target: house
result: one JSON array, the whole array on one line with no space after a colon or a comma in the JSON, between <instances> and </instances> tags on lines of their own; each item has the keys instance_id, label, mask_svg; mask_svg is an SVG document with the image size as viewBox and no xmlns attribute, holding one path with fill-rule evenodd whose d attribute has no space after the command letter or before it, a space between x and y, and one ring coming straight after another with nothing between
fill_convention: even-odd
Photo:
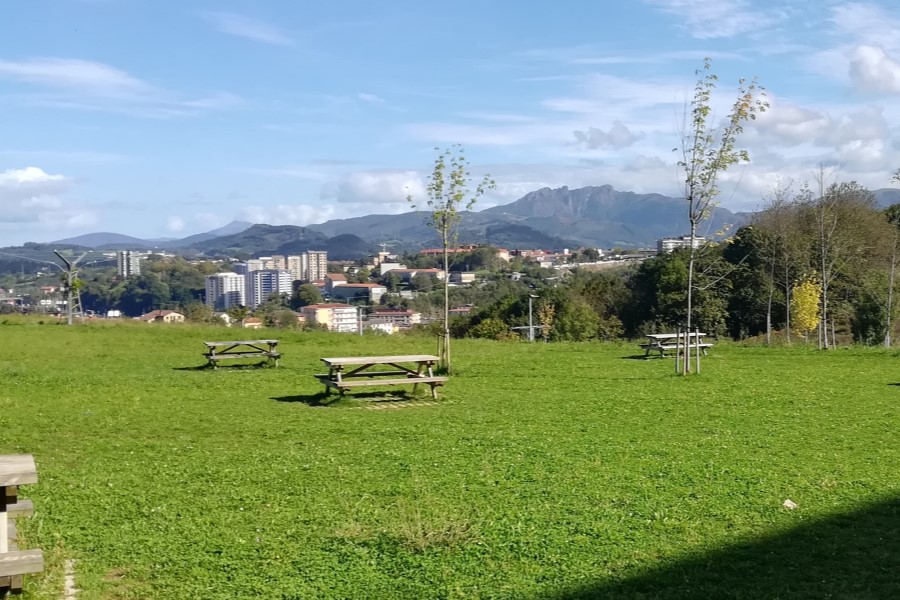
<instances>
[{"instance_id":1,"label":"house","mask_svg":"<svg viewBox=\"0 0 900 600\"><path fill-rule=\"evenodd\" d=\"M359 331L359 308L347 304L335 303L322 303L305 306L301 308L301 312L308 323L317 323L326 326L328 330L345 333L355 333Z\"/></svg>"},{"instance_id":2,"label":"house","mask_svg":"<svg viewBox=\"0 0 900 600\"><path fill-rule=\"evenodd\" d=\"M450 283L461 284L471 284L475 282L476 278L475 272L465 271L450 271Z\"/></svg>"},{"instance_id":3,"label":"house","mask_svg":"<svg viewBox=\"0 0 900 600\"><path fill-rule=\"evenodd\" d=\"M334 287L330 290L332 299L348 301L360 300L364 301L368 304L378 304L385 293L387 293L387 288L383 285L371 283L355 283L353 284L345 284Z\"/></svg>"},{"instance_id":4,"label":"house","mask_svg":"<svg viewBox=\"0 0 900 600\"><path fill-rule=\"evenodd\" d=\"M328 273L325 277L325 291L328 293L332 293L334 288L340 286L347 285L347 278L345 274L341 273Z\"/></svg>"},{"instance_id":5,"label":"house","mask_svg":"<svg viewBox=\"0 0 900 600\"><path fill-rule=\"evenodd\" d=\"M218 312L213 314L214 318L221 320L225 325L227 327L231 327L234 320L227 312Z\"/></svg>"},{"instance_id":6,"label":"house","mask_svg":"<svg viewBox=\"0 0 900 600\"><path fill-rule=\"evenodd\" d=\"M263 327L263 320L257 317L245 317L241 322L241 327L249 329L259 329Z\"/></svg>"},{"instance_id":7,"label":"house","mask_svg":"<svg viewBox=\"0 0 900 600\"><path fill-rule=\"evenodd\" d=\"M369 315L369 322L374 324L379 323L391 324L399 328L409 328L416 324L421 323L422 314L406 309L380 309L373 312Z\"/></svg>"},{"instance_id":8,"label":"house","mask_svg":"<svg viewBox=\"0 0 900 600\"><path fill-rule=\"evenodd\" d=\"M419 269L391 269L385 272L393 274L399 277L403 283L411 283L414 277L418 274L432 275L438 280L442 281L445 277L445 273L442 269L430 268L423 268Z\"/></svg>"},{"instance_id":9,"label":"house","mask_svg":"<svg viewBox=\"0 0 900 600\"><path fill-rule=\"evenodd\" d=\"M172 310L155 310L141 316L137 319L146 322L177 323L183 323L186 317L182 314Z\"/></svg>"}]
</instances>

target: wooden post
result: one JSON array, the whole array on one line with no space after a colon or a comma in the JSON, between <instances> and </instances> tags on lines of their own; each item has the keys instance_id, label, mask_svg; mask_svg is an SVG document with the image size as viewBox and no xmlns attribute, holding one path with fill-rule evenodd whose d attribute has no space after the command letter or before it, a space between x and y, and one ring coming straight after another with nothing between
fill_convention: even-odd
<instances>
[{"instance_id":1,"label":"wooden post","mask_svg":"<svg viewBox=\"0 0 900 600\"><path fill-rule=\"evenodd\" d=\"M675 366L675 371L676 375L681 374L681 357L679 337L680 336L676 335L676 343ZM661 352L662 355L662 349Z\"/></svg>"},{"instance_id":2,"label":"wooden post","mask_svg":"<svg viewBox=\"0 0 900 600\"><path fill-rule=\"evenodd\" d=\"M701 369L700 366L700 347L699 326L695 330L696 359L696 373L699 374Z\"/></svg>"}]
</instances>

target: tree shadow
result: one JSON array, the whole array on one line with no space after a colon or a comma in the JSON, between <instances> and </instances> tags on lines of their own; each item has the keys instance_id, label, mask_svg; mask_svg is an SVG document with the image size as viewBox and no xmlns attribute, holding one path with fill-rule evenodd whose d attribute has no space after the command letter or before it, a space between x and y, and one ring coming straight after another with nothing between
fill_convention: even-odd
<instances>
[{"instance_id":1,"label":"tree shadow","mask_svg":"<svg viewBox=\"0 0 900 600\"><path fill-rule=\"evenodd\" d=\"M661 600L726 599L803 599L838 598L874 600L900 599L900 496L857 511L802 525L782 534L748 542L702 556L690 557L626 579L602 582L543 597L556 600L621 599Z\"/></svg>"},{"instance_id":2,"label":"tree shadow","mask_svg":"<svg viewBox=\"0 0 900 600\"><path fill-rule=\"evenodd\" d=\"M269 398L278 402L293 403L301 403L318 407L335 407L361 403L368 404L376 404L384 402L396 403L419 400L426 397L420 393L415 395L411 392L385 392L371 391L369 392L356 392L349 394L341 395L333 392L329 394L324 392L320 392L313 394L274 397ZM429 394L428 399L432 399Z\"/></svg>"},{"instance_id":3,"label":"tree shadow","mask_svg":"<svg viewBox=\"0 0 900 600\"><path fill-rule=\"evenodd\" d=\"M640 355L633 355L620 357L623 359L628 360L647 360L655 358L665 358L657 354L653 355L638 354Z\"/></svg>"}]
</instances>

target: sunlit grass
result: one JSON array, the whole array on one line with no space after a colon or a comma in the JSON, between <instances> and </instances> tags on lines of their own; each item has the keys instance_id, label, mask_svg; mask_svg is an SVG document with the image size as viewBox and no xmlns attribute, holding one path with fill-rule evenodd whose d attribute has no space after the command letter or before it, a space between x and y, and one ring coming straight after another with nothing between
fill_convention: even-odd
<instances>
[{"instance_id":1,"label":"sunlit grass","mask_svg":"<svg viewBox=\"0 0 900 600\"><path fill-rule=\"evenodd\" d=\"M35 502L35 517L20 526L29 543L76 561L80 598L547 598L585 582L608 582L770 535L900 495L900 386L900 363L894 350L843 349L822 353L805 348L745 348L719 343L704 363L702 376L677 377L671 359L636 359L637 345L454 342L454 372L434 403L426 393L410 400L357 393L323 406L317 374L322 356L433 353L434 339L269 332L132 324L70 327L0 318L0 417L5 435L0 452L34 454L41 482L21 491ZM203 369L202 341L278 336L282 367ZM46 576L25 578L33 597L58 598L59 560L53 560ZM800 506L791 512L781 507L788 497Z\"/></svg>"}]
</instances>

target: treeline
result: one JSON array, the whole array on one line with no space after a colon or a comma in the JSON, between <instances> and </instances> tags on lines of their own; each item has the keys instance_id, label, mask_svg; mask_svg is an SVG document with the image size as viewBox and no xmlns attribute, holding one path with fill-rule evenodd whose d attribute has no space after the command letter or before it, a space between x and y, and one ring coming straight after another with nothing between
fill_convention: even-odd
<instances>
[{"instance_id":1,"label":"treeline","mask_svg":"<svg viewBox=\"0 0 900 600\"><path fill-rule=\"evenodd\" d=\"M900 253L900 204L879 211L872 192L853 182L835 184L815 192L807 187L779 189L768 201L766 207L728 240L696 251L693 323L707 333L739 339L755 336L774 337L811 336L826 347L834 343L834 336L867 344L890 343L896 309L896 269ZM457 318L451 328L456 336L503 338L511 336L511 328L529 325L528 295L532 295L532 323L543 326L537 334L548 341L606 339L637 336L651 331L669 331L686 321L689 250L681 250L646 260L636 267L597 272L575 269L560 283L542 281L531 289L522 285L468 316Z\"/></svg>"}]
</instances>

